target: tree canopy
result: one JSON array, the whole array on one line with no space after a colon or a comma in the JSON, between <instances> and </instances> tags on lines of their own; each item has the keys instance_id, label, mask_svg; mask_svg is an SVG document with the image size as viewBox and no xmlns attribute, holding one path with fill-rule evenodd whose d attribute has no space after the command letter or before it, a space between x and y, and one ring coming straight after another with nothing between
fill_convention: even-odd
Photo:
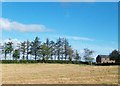
<instances>
[{"instance_id":1,"label":"tree canopy","mask_svg":"<svg viewBox=\"0 0 120 86\"><path fill-rule=\"evenodd\" d=\"M116 61L116 63L120 63L120 51L118 50L114 50L109 54L111 55L109 55L111 59Z\"/></svg>"}]
</instances>

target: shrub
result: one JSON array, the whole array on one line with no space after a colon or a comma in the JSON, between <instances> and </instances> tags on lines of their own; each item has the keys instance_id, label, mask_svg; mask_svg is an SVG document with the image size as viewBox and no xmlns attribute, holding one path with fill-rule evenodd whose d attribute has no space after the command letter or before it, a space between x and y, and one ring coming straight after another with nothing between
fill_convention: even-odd
<instances>
[{"instance_id":1,"label":"shrub","mask_svg":"<svg viewBox=\"0 0 120 86\"><path fill-rule=\"evenodd\" d=\"M11 64L9 63L39 63L37 61L33 60L2 60L3 65L5 63Z\"/></svg>"},{"instance_id":2,"label":"shrub","mask_svg":"<svg viewBox=\"0 0 120 86\"><path fill-rule=\"evenodd\" d=\"M62 60L44 60L46 61L38 60L4 60L0 61L0 63L7 64L17 63L16 64L22 63L24 64L31 63L53 63L66 64L84 64L89 65L88 62L76 61Z\"/></svg>"}]
</instances>

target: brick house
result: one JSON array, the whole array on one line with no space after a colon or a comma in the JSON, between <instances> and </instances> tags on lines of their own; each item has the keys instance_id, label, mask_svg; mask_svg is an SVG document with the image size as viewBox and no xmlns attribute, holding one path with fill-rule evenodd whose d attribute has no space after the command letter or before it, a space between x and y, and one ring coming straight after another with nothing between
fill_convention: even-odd
<instances>
[{"instance_id":1,"label":"brick house","mask_svg":"<svg viewBox=\"0 0 120 86\"><path fill-rule=\"evenodd\" d=\"M111 60L109 56L110 55L99 55L96 57L96 61L99 65L99 63L115 63L115 60Z\"/></svg>"}]
</instances>

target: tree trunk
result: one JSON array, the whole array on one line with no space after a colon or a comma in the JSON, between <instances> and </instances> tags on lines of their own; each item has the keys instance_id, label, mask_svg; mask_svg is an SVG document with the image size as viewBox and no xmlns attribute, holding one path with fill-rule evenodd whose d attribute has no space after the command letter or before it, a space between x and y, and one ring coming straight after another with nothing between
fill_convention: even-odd
<instances>
[{"instance_id":1,"label":"tree trunk","mask_svg":"<svg viewBox=\"0 0 120 86\"><path fill-rule=\"evenodd\" d=\"M67 58L67 54L65 54L65 61Z\"/></svg>"},{"instance_id":2,"label":"tree trunk","mask_svg":"<svg viewBox=\"0 0 120 86\"><path fill-rule=\"evenodd\" d=\"M35 61L37 56L36 52L35 51Z\"/></svg>"},{"instance_id":3,"label":"tree trunk","mask_svg":"<svg viewBox=\"0 0 120 86\"><path fill-rule=\"evenodd\" d=\"M44 54L43 57L42 62L45 63L45 59L44 56L45 58Z\"/></svg>"},{"instance_id":4,"label":"tree trunk","mask_svg":"<svg viewBox=\"0 0 120 86\"><path fill-rule=\"evenodd\" d=\"M72 60L70 56L69 55L69 60L71 63Z\"/></svg>"},{"instance_id":5,"label":"tree trunk","mask_svg":"<svg viewBox=\"0 0 120 86\"><path fill-rule=\"evenodd\" d=\"M10 53L10 60L11 58L11 51Z\"/></svg>"},{"instance_id":6,"label":"tree trunk","mask_svg":"<svg viewBox=\"0 0 120 86\"><path fill-rule=\"evenodd\" d=\"M26 58L28 61L28 51L27 54Z\"/></svg>"},{"instance_id":7,"label":"tree trunk","mask_svg":"<svg viewBox=\"0 0 120 86\"><path fill-rule=\"evenodd\" d=\"M58 50L58 60L60 60L60 52Z\"/></svg>"},{"instance_id":8,"label":"tree trunk","mask_svg":"<svg viewBox=\"0 0 120 86\"><path fill-rule=\"evenodd\" d=\"M51 53L51 60L53 60L53 56L52 58L53 55Z\"/></svg>"},{"instance_id":9,"label":"tree trunk","mask_svg":"<svg viewBox=\"0 0 120 86\"><path fill-rule=\"evenodd\" d=\"M6 61L6 57L7 55L5 51L5 53L5 59Z\"/></svg>"},{"instance_id":10,"label":"tree trunk","mask_svg":"<svg viewBox=\"0 0 120 86\"><path fill-rule=\"evenodd\" d=\"M24 56L24 52L23 55L23 60L25 60Z\"/></svg>"}]
</instances>

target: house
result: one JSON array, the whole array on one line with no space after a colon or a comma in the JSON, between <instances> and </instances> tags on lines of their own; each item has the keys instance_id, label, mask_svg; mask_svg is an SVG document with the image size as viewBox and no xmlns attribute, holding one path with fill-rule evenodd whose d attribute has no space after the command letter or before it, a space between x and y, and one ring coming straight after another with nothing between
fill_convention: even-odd
<instances>
[{"instance_id":1,"label":"house","mask_svg":"<svg viewBox=\"0 0 120 86\"><path fill-rule=\"evenodd\" d=\"M110 55L99 55L96 57L96 61L98 64L103 63L115 63L115 60L111 60L109 56Z\"/></svg>"}]
</instances>

